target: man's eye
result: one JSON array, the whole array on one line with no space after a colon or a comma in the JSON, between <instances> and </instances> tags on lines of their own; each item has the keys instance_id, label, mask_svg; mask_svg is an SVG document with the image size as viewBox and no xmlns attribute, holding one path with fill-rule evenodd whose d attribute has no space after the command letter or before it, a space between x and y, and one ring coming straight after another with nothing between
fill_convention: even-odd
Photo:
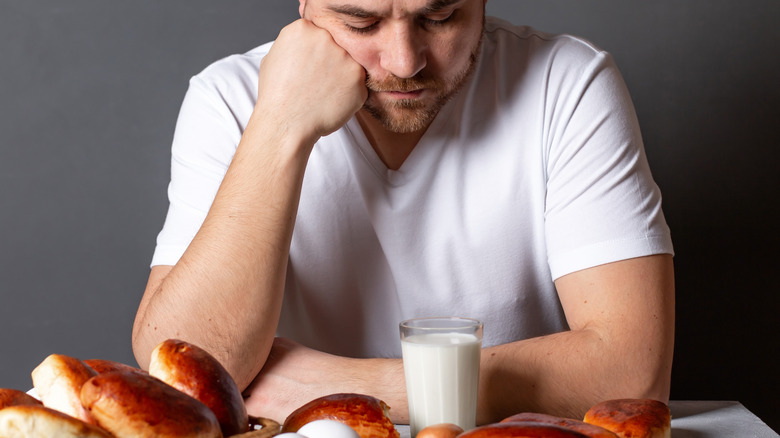
<instances>
[{"instance_id":1,"label":"man's eye","mask_svg":"<svg viewBox=\"0 0 780 438\"><path fill-rule=\"evenodd\" d=\"M423 16L421 20L424 24L434 26L446 24L448 22L455 16L455 11L451 11L445 12Z\"/></svg>"},{"instance_id":2,"label":"man's eye","mask_svg":"<svg viewBox=\"0 0 780 438\"><path fill-rule=\"evenodd\" d=\"M364 33L368 33L374 30L378 26L378 21L371 21L373 22L359 23L345 23L346 28L351 31L357 33L363 34Z\"/></svg>"}]
</instances>

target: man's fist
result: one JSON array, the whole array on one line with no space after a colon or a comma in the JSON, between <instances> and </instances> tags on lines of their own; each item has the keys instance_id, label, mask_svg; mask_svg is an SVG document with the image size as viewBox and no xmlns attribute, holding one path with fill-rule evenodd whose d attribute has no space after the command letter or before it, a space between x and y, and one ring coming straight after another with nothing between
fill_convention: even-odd
<instances>
[{"instance_id":1,"label":"man's fist","mask_svg":"<svg viewBox=\"0 0 780 438\"><path fill-rule=\"evenodd\" d=\"M282 127L287 135L299 135L303 138L317 139L340 128L361 108L367 97L364 68L354 60L344 49L337 45L329 33L305 19L300 19L285 27L260 65L258 100L253 117L269 118L277 127Z\"/></svg>"}]
</instances>

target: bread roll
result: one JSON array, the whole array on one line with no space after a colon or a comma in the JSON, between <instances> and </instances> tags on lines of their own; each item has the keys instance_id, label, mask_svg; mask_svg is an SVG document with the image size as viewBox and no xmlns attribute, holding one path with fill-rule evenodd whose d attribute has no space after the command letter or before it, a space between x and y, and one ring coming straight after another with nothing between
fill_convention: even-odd
<instances>
[{"instance_id":1,"label":"bread roll","mask_svg":"<svg viewBox=\"0 0 780 438\"><path fill-rule=\"evenodd\" d=\"M383 401L367 395L357 394L333 394L312 400L291 413L285 421L282 427L282 432L296 432L304 425L315 420L327 419L341 422L351 427L363 438L398 438L399 434L388 416L389 407Z\"/></svg>"},{"instance_id":2,"label":"bread roll","mask_svg":"<svg viewBox=\"0 0 780 438\"><path fill-rule=\"evenodd\" d=\"M87 359L83 361L93 369L99 374L112 371L132 371L146 373L142 369L131 366L123 363L105 359Z\"/></svg>"},{"instance_id":3,"label":"bread roll","mask_svg":"<svg viewBox=\"0 0 780 438\"><path fill-rule=\"evenodd\" d=\"M4 408L0 410L0 438L49 438L53 437L62 438L112 438L110 434L96 426L88 424L63 413L40 405L18 405Z\"/></svg>"},{"instance_id":4,"label":"bread roll","mask_svg":"<svg viewBox=\"0 0 780 438\"><path fill-rule=\"evenodd\" d=\"M521 413L509 417L501 421L501 423L524 422L531 422L556 425L570 429L592 438L617 438L614 433L601 427L583 422L583 421L538 413Z\"/></svg>"},{"instance_id":5,"label":"bread roll","mask_svg":"<svg viewBox=\"0 0 780 438\"><path fill-rule=\"evenodd\" d=\"M80 401L80 393L82 385L89 379L97 374L93 369L77 358L59 354L51 354L33 370L31 374L34 387L44 406L54 409L91 424L96 423L89 413L82 405Z\"/></svg>"},{"instance_id":6,"label":"bread roll","mask_svg":"<svg viewBox=\"0 0 780 438\"><path fill-rule=\"evenodd\" d=\"M586 413L584 419L586 423L597 425L613 432L619 437L624 438L669 438L671 434L671 415L669 407L664 403L659 401L646 399L616 399L602 402L591 407Z\"/></svg>"},{"instance_id":7,"label":"bread roll","mask_svg":"<svg viewBox=\"0 0 780 438\"><path fill-rule=\"evenodd\" d=\"M39 405L43 404L39 400L24 392L19 390L14 389L0 388L0 409L12 406L25 405Z\"/></svg>"},{"instance_id":8,"label":"bread roll","mask_svg":"<svg viewBox=\"0 0 780 438\"><path fill-rule=\"evenodd\" d=\"M133 437L144 438L193 437L216 438L222 437L219 424L213 412L202 403L154 377L142 373L123 371L112 371L95 376L84 384L81 391L81 402L89 410L100 426L107 430L117 438Z\"/></svg>"},{"instance_id":9,"label":"bread roll","mask_svg":"<svg viewBox=\"0 0 780 438\"><path fill-rule=\"evenodd\" d=\"M549 424L530 422L517 422L513 423L496 423L475 428L458 436L458 438L588 438L585 434L560 426Z\"/></svg>"},{"instance_id":10,"label":"bread roll","mask_svg":"<svg viewBox=\"0 0 780 438\"><path fill-rule=\"evenodd\" d=\"M242 395L234 380L223 366L211 355L201 348L183 341L171 339L161 343L153 350L148 373L202 402L212 410L218 419L224 436L230 436L248 431L249 423L247 412Z\"/></svg>"}]
</instances>

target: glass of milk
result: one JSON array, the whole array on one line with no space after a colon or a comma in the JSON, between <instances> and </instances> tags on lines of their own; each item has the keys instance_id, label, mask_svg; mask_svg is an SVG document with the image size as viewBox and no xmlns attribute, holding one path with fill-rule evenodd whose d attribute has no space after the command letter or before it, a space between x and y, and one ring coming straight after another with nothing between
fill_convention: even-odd
<instances>
[{"instance_id":1,"label":"glass of milk","mask_svg":"<svg viewBox=\"0 0 780 438\"><path fill-rule=\"evenodd\" d=\"M475 319L459 317L433 317L412 319L400 323L400 331L404 371L408 398L411 436L415 437L420 430L429 425L444 423L456 424L465 430L473 429L476 424L477 399L483 323Z\"/></svg>"}]
</instances>

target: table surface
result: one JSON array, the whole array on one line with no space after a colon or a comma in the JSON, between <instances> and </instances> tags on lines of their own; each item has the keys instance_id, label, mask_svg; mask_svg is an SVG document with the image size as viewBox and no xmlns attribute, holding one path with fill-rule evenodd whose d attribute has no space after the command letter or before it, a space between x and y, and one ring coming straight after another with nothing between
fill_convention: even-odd
<instances>
[{"instance_id":1,"label":"table surface","mask_svg":"<svg viewBox=\"0 0 780 438\"><path fill-rule=\"evenodd\" d=\"M735 437L775 438L780 436L769 427L759 418L740 403L735 401L671 401L669 405L672 413L672 438L726 438ZM410 438L409 426L397 426L402 438Z\"/></svg>"}]
</instances>

